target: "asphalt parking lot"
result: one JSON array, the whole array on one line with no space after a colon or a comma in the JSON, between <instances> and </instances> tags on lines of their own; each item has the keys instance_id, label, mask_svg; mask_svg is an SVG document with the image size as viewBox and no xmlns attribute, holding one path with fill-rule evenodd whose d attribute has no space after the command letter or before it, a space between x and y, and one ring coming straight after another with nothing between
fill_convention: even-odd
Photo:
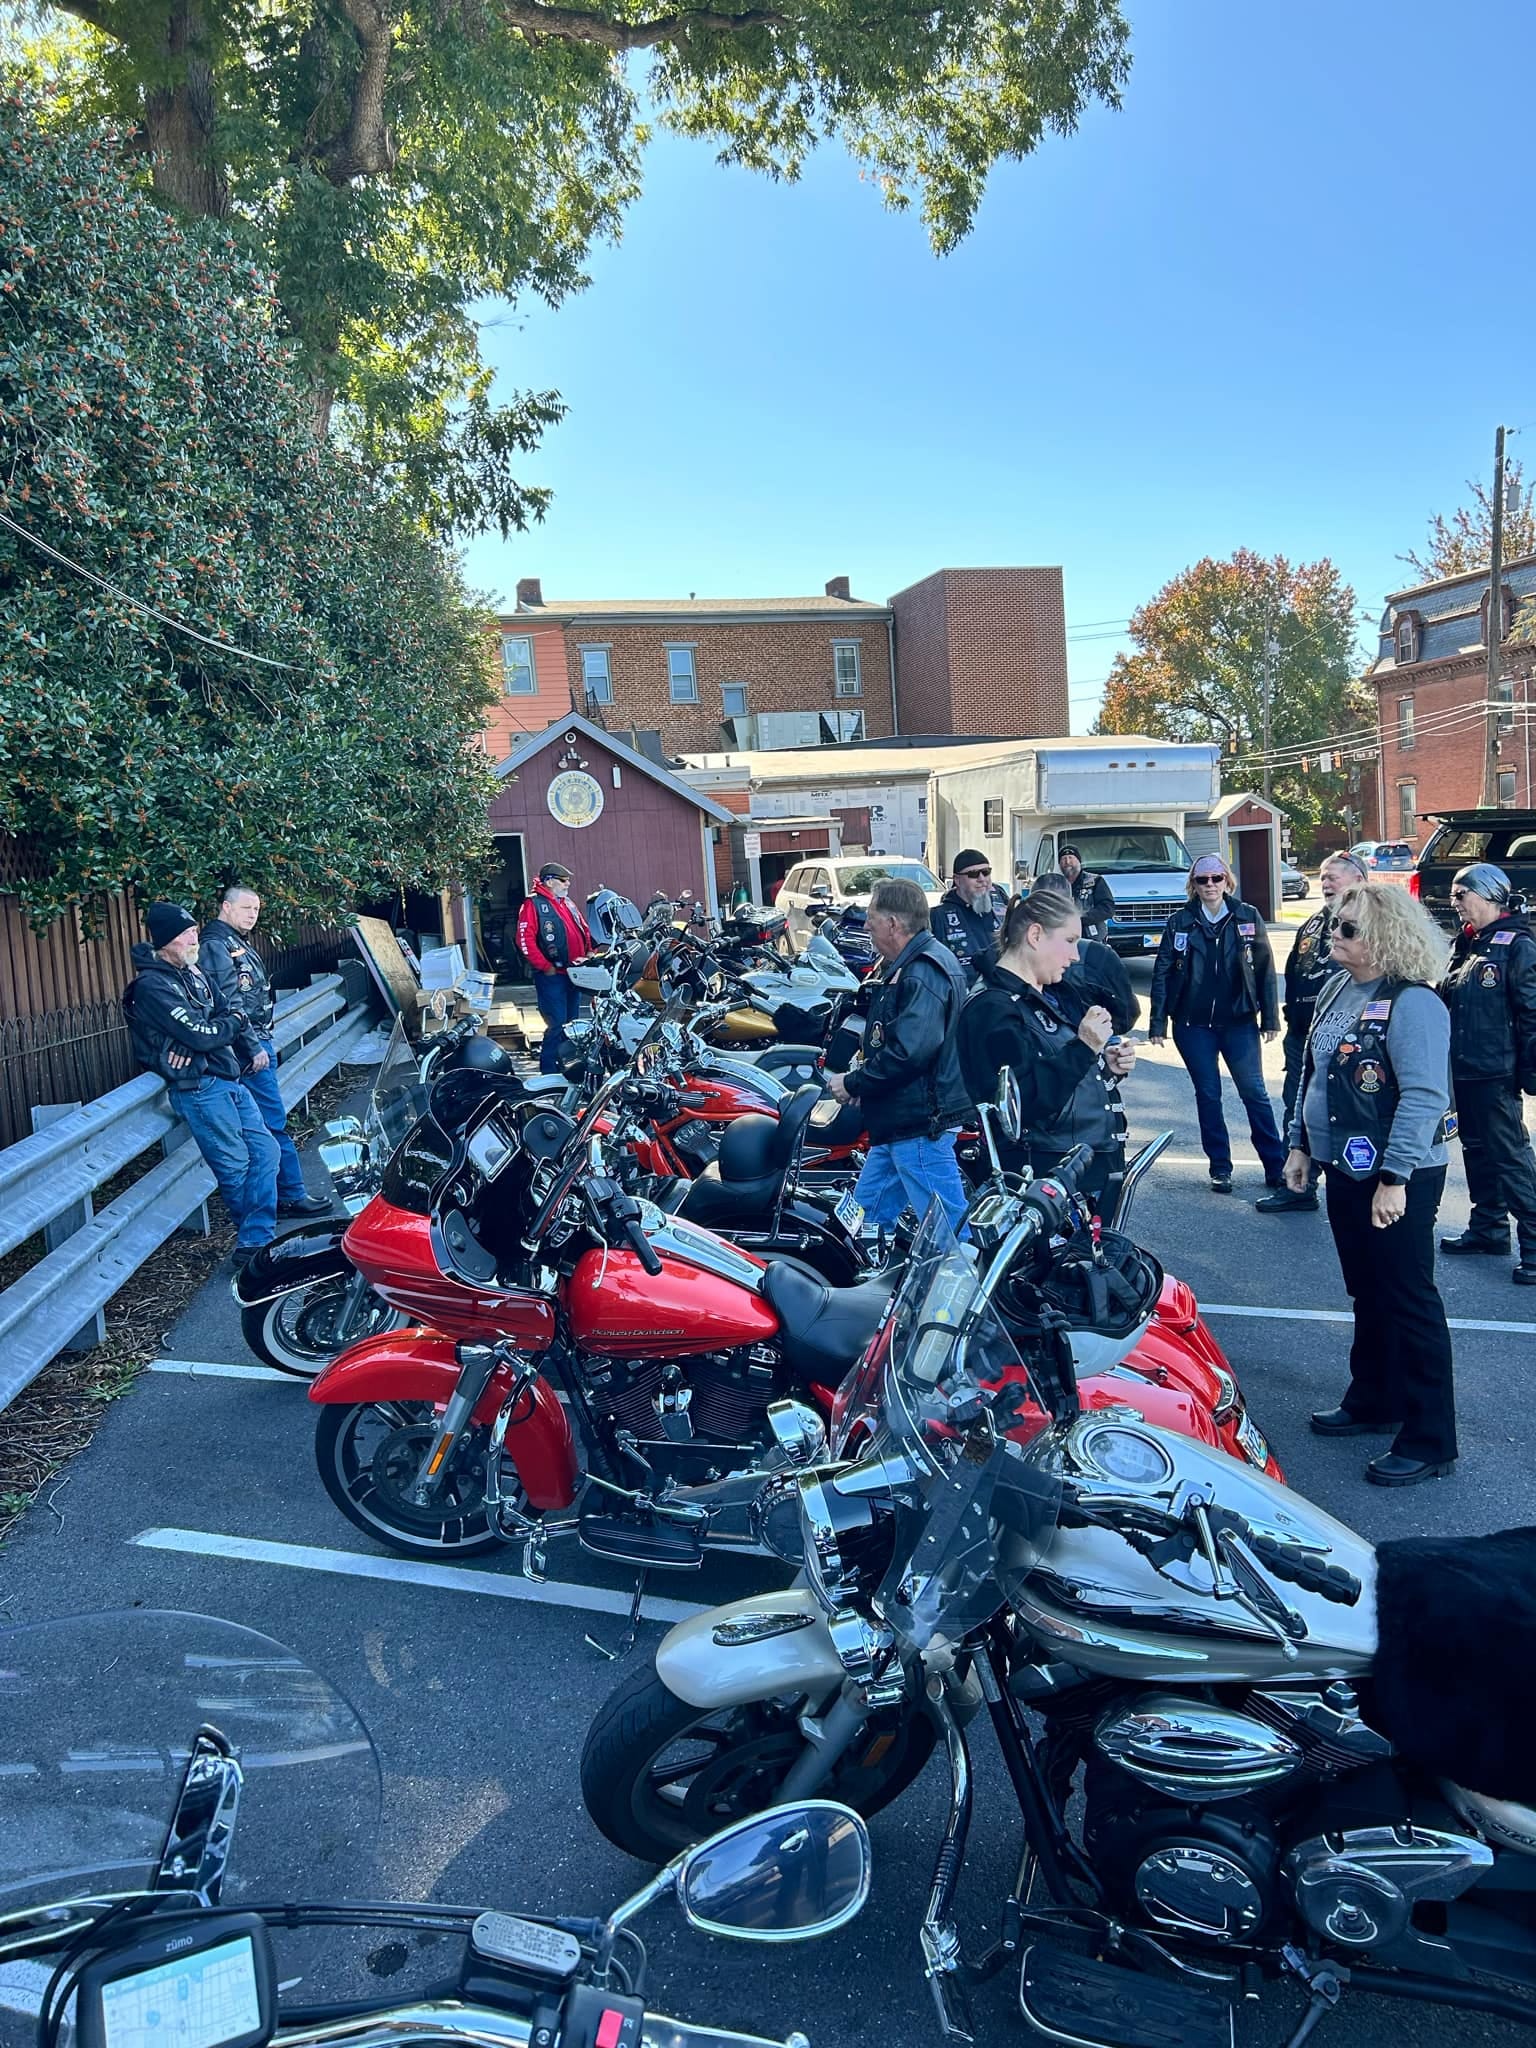
<instances>
[{"instance_id":1,"label":"asphalt parking lot","mask_svg":"<svg viewBox=\"0 0 1536 2048\"><path fill-rule=\"evenodd\" d=\"M632 1891L644 1873L597 1836L581 1810L575 1765L589 1718L618 1673L584 1638L618 1641L629 1582L573 1551L552 1553L549 1585L529 1587L514 1554L455 1571L411 1566L372 1550L329 1504L312 1466L312 1414L301 1386L227 1370L250 1367L226 1285L215 1281L181 1318L162 1360L110 1412L94 1443L0 1552L0 1620L12 1624L95 1610L149 1607L221 1615L274 1636L331 1679L362 1713L383 1761L386 1800L379 1880L392 1896L431 1896L512 1908L590 1912ZM1525 1398L1536 1357L1536 1300L1514 1288L1500 1261L1443 1262L1442 1285L1455 1340L1462 1460L1454 1478L1395 1493L1365 1485L1361 1444L1313 1439L1305 1415L1342 1392L1349 1324L1325 1217L1254 1215L1263 1176L1243 1138L1234 1195L1209 1193L1188 1084L1171 1046L1151 1052L1144 1044L1127 1096L1137 1140L1171 1127L1176 1140L1141 1197L1135 1233L1194 1288L1294 1486L1370 1536L1486 1531L1536 1519ZM939 2040L922 1978L916 1935L943 1808L942 1767L933 1767L909 1796L872 1824L877 1875L864 1916L832 1941L790 1951L708 1944L661 1911L645 1925L654 1963L650 2002L705 2024L744 2027L778 2038L800 2026L819 2048ZM982 1733L977 1743L978 1816L961 1904L967 1934L980 1948L1018 1856L1012 1802ZM1406 2021L1418 2041L1440 2045L1523 2038L1504 2023L1358 1996L1325 2025L1321 2039L1353 2048L1399 2040ZM761 1560L723 1559L658 1592L670 1601L708 1605L783 1580ZM1019 2035L1015 1983L1001 1975L975 1997L983 2039ZM1239 2018L1244 2042L1280 2043L1299 2017L1298 2001L1278 1993ZM1441 1223L1465 1224L1466 1191L1454 1164ZM82 1669L79 1683L110 1691L109 1675ZM1278 1103L1279 1045L1265 1059ZM1246 1131L1232 1096L1233 1134Z\"/></svg>"}]
</instances>

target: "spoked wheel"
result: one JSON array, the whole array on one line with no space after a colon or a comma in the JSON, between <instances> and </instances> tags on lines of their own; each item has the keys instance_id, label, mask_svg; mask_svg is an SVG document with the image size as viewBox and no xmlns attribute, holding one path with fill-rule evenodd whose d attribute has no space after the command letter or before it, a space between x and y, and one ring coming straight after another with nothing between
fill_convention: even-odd
<instances>
[{"instance_id":1,"label":"spoked wheel","mask_svg":"<svg viewBox=\"0 0 1536 2048\"><path fill-rule=\"evenodd\" d=\"M371 1291L353 1316L344 1338L340 1330L350 1287L349 1276L335 1276L268 1301L241 1309L242 1334L249 1348L266 1363L296 1378L313 1379L348 1345L408 1325L409 1319Z\"/></svg>"},{"instance_id":2,"label":"spoked wheel","mask_svg":"<svg viewBox=\"0 0 1536 2048\"><path fill-rule=\"evenodd\" d=\"M490 1525L484 1498L485 1462L489 1432L482 1424L464 1432L432 1501L424 1506L409 1499L421 1462L434 1438L438 1417L431 1402L396 1402L323 1407L316 1433L317 1465L328 1494L348 1519L374 1540L403 1555L441 1559L480 1556L502 1547L502 1540ZM524 1511L527 1502L509 1459L504 1464L503 1490L508 1507Z\"/></svg>"},{"instance_id":3,"label":"spoked wheel","mask_svg":"<svg viewBox=\"0 0 1536 2048\"><path fill-rule=\"evenodd\" d=\"M646 1862L659 1863L737 1819L764 1810L777 1801L785 1777L806 1746L797 1724L799 1700L765 1701L710 1712L690 1705L673 1695L653 1668L642 1666L604 1703L589 1732L580 1766L583 1798L593 1822L613 1844ZM867 1816L885 1806L917 1777L933 1748L937 1728L927 1713L904 1706L876 1718L842 1759L816 1795L846 1802Z\"/></svg>"}]
</instances>

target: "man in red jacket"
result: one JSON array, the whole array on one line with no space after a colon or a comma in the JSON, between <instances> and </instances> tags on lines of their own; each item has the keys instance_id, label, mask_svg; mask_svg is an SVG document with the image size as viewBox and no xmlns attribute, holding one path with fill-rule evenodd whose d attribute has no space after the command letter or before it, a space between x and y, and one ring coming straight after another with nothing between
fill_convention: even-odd
<instances>
[{"instance_id":1,"label":"man in red jacket","mask_svg":"<svg viewBox=\"0 0 1536 2048\"><path fill-rule=\"evenodd\" d=\"M540 1071L555 1073L567 1023L579 1016L582 992L571 985L567 971L592 949L591 933L583 917L568 898L572 871L555 861L543 863L534 890L519 910L516 931L517 944L533 972L538 1007L547 1024L540 1052Z\"/></svg>"}]
</instances>

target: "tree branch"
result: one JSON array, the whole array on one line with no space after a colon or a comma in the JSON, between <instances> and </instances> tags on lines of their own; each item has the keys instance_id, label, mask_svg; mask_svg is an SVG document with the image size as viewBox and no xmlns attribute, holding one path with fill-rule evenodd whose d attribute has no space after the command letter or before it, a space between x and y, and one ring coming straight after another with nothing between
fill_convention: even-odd
<instances>
[{"instance_id":1,"label":"tree branch","mask_svg":"<svg viewBox=\"0 0 1536 2048\"><path fill-rule=\"evenodd\" d=\"M104 35L115 40L122 40L121 31L114 26L105 7L97 4L97 0L56 0L60 10L68 13Z\"/></svg>"},{"instance_id":2,"label":"tree branch","mask_svg":"<svg viewBox=\"0 0 1536 2048\"><path fill-rule=\"evenodd\" d=\"M359 176L392 172L398 159L398 142L385 117L385 96L388 68L393 46L392 25L376 0L340 0L341 8L358 37L362 50L362 63L353 85L350 115L346 131L329 146L319 160L330 182L340 186Z\"/></svg>"},{"instance_id":3,"label":"tree branch","mask_svg":"<svg viewBox=\"0 0 1536 2048\"><path fill-rule=\"evenodd\" d=\"M496 11L505 24L529 34L559 40L591 43L618 52L674 41L693 28L726 35L757 27L792 27L793 17L771 8L756 8L733 14L704 9L687 9L648 21L630 23L617 21L573 7L545 4L543 0L499 0Z\"/></svg>"}]
</instances>

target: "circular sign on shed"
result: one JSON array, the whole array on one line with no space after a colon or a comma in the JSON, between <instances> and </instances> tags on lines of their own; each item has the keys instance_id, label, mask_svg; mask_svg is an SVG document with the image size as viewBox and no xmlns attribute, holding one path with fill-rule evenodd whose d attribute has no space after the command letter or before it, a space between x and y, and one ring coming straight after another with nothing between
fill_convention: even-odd
<instances>
[{"instance_id":1,"label":"circular sign on shed","mask_svg":"<svg viewBox=\"0 0 1536 2048\"><path fill-rule=\"evenodd\" d=\"M565 770L555 776L549 785L547 800L550 813L561 824L574 829L590 826L600 817L604 803L604 792L599 782L590 774L577 770Z\"/></svg>"}]
</instances>

